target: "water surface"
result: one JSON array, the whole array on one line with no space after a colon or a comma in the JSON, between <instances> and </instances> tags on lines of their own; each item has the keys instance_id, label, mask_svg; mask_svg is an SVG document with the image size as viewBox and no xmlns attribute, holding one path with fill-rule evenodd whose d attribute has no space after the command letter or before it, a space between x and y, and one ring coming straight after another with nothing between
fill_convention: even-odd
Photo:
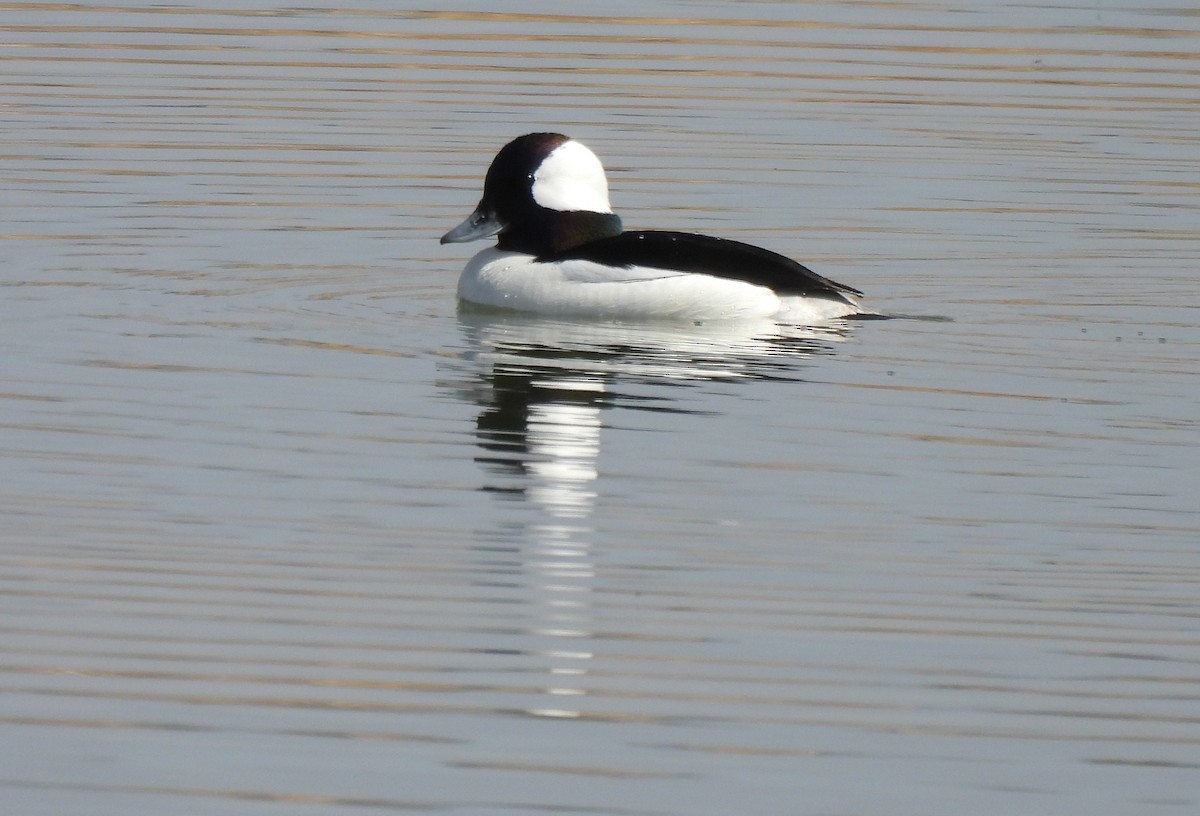
<instances>
[{"instance_id":1,"label":"water surface","mask_svg":"<svg viewBox=\"0 0 1200 816\"><path fill-rule=\"evenodd\" d=\"M1 456L0 799L7 814L428 812L610 814L1194 814L1200 797L1200 575L1196 399L1198 17L1182 2L1130 9L1111 3L608 3L600 17L582 5L506 4L504 12L370 3L304 6L212 2L188 5L7 3L0 18L0 179ZM549 127L593 146L608 166L614 203L629 225L698 230L770 246L862 290L881 311L929 317L782 330L774 325L593 324L457 311L453 283L472 248L436 244L474 205L489 157L513 135Z\"/></svg>"}]
</instances>

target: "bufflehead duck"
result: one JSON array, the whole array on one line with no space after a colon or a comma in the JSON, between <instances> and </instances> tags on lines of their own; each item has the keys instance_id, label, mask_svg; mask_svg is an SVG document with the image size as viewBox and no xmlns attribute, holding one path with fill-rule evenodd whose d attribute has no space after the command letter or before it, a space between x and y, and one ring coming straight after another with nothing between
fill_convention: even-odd
<instances>
[{"instance_id":1,"label":"bufflehead duck","mask_svg":"<svg viewBox=\"0 0 1200 816\"><path fill-rule=\"evenodd\" d=\"M533 133L516 138L501 149L487 170L481 202L467 220L440 238L443 245L498 236L496 245L473 256L458 282L458 298L473 304L553 315L589 316L616 319L672 318L697 320L770 316L791 322L813 322L863 313L859 291L819 275L787 257L746 243L690 233L652 230L624 231L619 217L611 211L604 166L586 146L558 133Z\"/></svg>"}]
</instances>

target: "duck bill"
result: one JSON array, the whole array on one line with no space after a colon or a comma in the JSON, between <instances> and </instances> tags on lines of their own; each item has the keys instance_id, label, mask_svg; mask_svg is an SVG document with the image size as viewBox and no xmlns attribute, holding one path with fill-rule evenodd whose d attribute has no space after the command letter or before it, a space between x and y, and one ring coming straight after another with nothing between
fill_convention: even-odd
<instances>
[{"instance_id":1,"label":"duck bill","mask_svg":"<svg viewBox=\"0 0 1200 816\"><path fill-rule=\"evenodd\" d=\"M499 219L495 214L485 209L481 206L459 225L442 236L440 240L440 244L468 242L481 239L496 235L508 225Z\"/></svg>"}]
</instances>

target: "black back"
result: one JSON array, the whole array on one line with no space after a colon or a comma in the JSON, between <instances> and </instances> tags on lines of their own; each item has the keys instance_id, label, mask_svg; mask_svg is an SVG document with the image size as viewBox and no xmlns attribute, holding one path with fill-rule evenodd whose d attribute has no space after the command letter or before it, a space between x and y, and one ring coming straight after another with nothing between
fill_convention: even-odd
<instances>
[{"instance_id":1,"label":"black back","mask_svg":"<svg viewBox=\"0 0 1200 816\"><path fill-rule=\"evenodd\" d=\"M548 255L540 256L538 261L585 260L618 267L643 266L745 281L770 288L778 294L820 297L852 303L851 296L863 296L859 291L819 275L801 264L785 256L753 245L710 236L670 231L630 231L592 241Z\"/></svg>"}]
</instances>

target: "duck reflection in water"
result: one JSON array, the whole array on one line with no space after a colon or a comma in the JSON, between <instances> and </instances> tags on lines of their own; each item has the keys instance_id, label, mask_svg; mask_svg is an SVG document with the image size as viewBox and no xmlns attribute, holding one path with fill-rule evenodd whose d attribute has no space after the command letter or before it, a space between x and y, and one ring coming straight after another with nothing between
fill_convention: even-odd
<instances>
[{"instance_id":1,"label":"duck reflection in water","mask_svg":"<svg viewBox=\"0 0 1200 816\"><path fill-rule=\"evenodd\" d=\"M822 327L781 327L770 320L694 326L565 322L521 316L465 312L459 316L477 382L472 394L481 409L477 422L478 461L503 478L504 484L489 484L482 489L527 499L553 519L587 519L593 508L603 410L611 408L681 413L703 412L685 405L683 387L701 381L751 379L800 380L798 360L831 353L853 325L845 322Z\"/></svg>"},{"instance_id":2,"label":"duck reflection in water","mask_svg":"<svg viewBox=\"0 0 1200 816\"><path fill-rule=\"evenodd\" d=\"M518 480L515 487L488 486L483 489L511 493L528 499L553 519L585 519L591 514L595 496L591 483L597 478L596 462L600 448L600 412L612 402L601 377L582 373L571 377L550 367L525 366L520 370L499 365L491 375L492 402L484 407L477 420L477 442L484 452L476 460Z\"/></svg>"},{"instance_id":3,"label":"duck reflection in water","mask_svg":"<svg viewBox=\"0 0 1200 816\"><path fill-rule=\"evenodd\" d=\"M479 408L476 425L477 459L490 476L481 489L502 499L518 520L509 525L498 525L490 549L499 545L518 554L515 569L525 600L536 607L527 634L550 642L537 652L547 661L550 682L543 690L554 703L525 709L530 715L555 717L581 717L593 639L590 597L596 582L590 521L598 498L599 462L606 413L613 409L702 414L703 410L687 405L688 386L702 381L751 379L800 380L801 360L831 353L850 330L850 323L813 328L781 327L770 321L707 326L592 323L573 323L527 316L464 312L459 315L470 371L466 391Z\"/></svg>"}]
</instances>

